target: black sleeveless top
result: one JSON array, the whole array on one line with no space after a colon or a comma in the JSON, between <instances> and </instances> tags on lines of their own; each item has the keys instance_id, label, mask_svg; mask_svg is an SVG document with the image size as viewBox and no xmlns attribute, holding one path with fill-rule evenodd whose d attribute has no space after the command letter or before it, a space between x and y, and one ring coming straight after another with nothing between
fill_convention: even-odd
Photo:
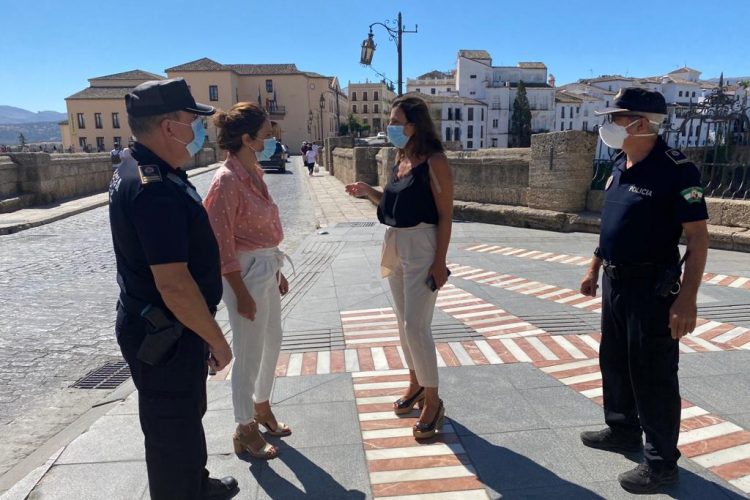
<instances>
[{"instance_id":1,"label":"black sleeveless top","mask_svg":"<svg viewBox=\"0 0 750 500\"><path fill-rule=\"evenodd\" d=\"M379 221L386 225L394 227L413 227L421 223L438 224L438 213L430 183L429 168L428 162L425 161L415 167L403 178L397 179L398 163L393 167L391 176L384 189L384 193L378 205L377 214Z\"/></svg>"}]
</instances>

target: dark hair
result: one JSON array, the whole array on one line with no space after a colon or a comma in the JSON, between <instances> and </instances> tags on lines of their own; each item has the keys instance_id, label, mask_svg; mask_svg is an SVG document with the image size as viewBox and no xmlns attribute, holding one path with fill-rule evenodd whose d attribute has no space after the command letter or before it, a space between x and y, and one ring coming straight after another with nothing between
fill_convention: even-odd
<instances>
[{"instance_id":1,"label":"dark hair","mask_svg":"<svg viewBox=\"0 0 750 500\"><path fill-rule=\"evenodd\" d=\"M213 119L213 123L218 129L218 144L221 148L234 154L242 148L242 134L249 134L251 138L255 139L260 129L268 118L266 112L256 104L248 102L242 102L235 104L228 112L218 111Z\"/></svg>"},{"instance_id":2,"label":"dark hair","mask_svg":"<svg viewBox=\"0 0 750 500\"><path fill-rule=\"evenodd\" d=\"M404 149L399 153L414 157L429 156L436 153L443 153L444 149L441 141L429 112L429 108L423 99L415 96L403 96L396 99L392 105L392 109L399 108L404 114L408 123L412 124L415 130Z\"/></svg>"}]
</instances>

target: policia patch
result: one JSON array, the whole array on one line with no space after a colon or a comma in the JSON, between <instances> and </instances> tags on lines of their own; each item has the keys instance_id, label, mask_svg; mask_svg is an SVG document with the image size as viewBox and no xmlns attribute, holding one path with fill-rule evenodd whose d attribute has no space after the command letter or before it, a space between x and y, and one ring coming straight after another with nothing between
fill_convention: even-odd
<instances>
[{"instance_id":1,"label":"policia patch","mask_svg":"<svg viewBox=\"0 0 750 500\"><path fill-rule=\"evenodd\" d=\"M704 188L697 186L695 187L690 187L680 192L681 196L689 203L697 203L701 202L704 196Z\"/></svg>"},{"instance_id":2,"label":"policia patch","mask_svg":"<svg viewBox=\"0 0 750 500\"><path fill-rule=\"evenodd\" d=\"M163 181L161 173L157 165L138 165L138 171L141 182L141 184L146 184L158 182L162 182Z\"/></svg>"}]
</instances>

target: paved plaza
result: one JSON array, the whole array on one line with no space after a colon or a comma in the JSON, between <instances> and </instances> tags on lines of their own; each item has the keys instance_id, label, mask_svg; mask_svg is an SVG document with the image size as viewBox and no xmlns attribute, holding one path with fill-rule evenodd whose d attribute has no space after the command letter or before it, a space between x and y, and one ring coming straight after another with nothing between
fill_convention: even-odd
<instances>
[{"instance_id":1,"label":"paved plaza","mask_svg":"<svg viewBox=\"0 0 750 500\"><path fill-rule=\"evenodd\" d=\"M632 498L618 484L616 475L634 466L640 455L623 456L582 447L578 437L580 431L602 428L601 377L598 367L600 301L576 293L598 236L558 233L456 221L449 256L452 277L439 293L433 324L440 375L440 391L448 418L439 436L420 444L410 436L417 412L398 419L389 405L409 385L387 283L378 277L383 227L376 222L374 208L365 201L347 198L339 181L324 172L308 179L296 157L290 178L307 189L305 206L290 209L287 232L295 268L283 306L285 336L272 399L277 416L294 430L290 437L270 440L281 447L280 458L269 462L239 460L232 451L231 366L208 379L209 410L205 418L210 470L216 475L233 474L240 482L239 498L389 499L584 498ZM699 299L698 329L680 343L682 407L680 482L654 498L743 498L750 489L750 256L711 249ZM16 479L2 498L119 499L148 498L142 440L137 417L137 395L128 381L106 402L82 429L49 449L47 456L23 460L11 471ZM68 268L97 274L99 280L86 289L72 285L55 310L71 310L77 287L89 305L114 291L112 263L97 253L107 251L83 240L69 242L72 260L49 257L50 267L37 277L28 267L6 272L24 273L43 296L56 296L42 283ZM96 332L77 334L91 351L91 366L117 354L111 330L110 300L92 311L101 317ZM12 317L43 336L57 315L46 310ZM74 227L92 225L88 218L103 217L92 211L62 221ZM221 308L217 317L231 340L226 311ZM38 243L23 252L51 252L37 236ZM18 289L29 301L38 300L34 290ZM38 367L30 357L27 376L34 377ZM6 417L18 422L22 409ZM321 227L315 231L309 221L314 217ZM93 314L89 306L77 314ZM2 383L14 378L9 370Z\"/></svg>"}]
</instances>

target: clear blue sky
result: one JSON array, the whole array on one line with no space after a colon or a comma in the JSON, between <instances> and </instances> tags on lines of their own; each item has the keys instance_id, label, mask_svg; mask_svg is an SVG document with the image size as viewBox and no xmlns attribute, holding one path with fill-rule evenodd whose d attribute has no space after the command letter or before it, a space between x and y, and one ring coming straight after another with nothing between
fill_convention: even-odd
<instances>
[{"instance_id":1,"label":"clear blue sky","mask_svg":"<svg viewBox=\"0 0 750 500\"><path fill-rule=\"evenodd\" d=\"M207 56L221 63L296 63L300 69L338 76L343 83L379 78L371 70L358 65L360 46L370 23L394 18L401 9L407 29L419 25L419 33L404 38L404 79L436 69L452 69L458 49L487 49L496 65L514 65L519 61L543 61L560 84L595 75L617 73L639 76L660 75L685 64L703 71L703 77L750 75L750 27L750 0L727 0L723 2L635 0L620 1L550 0L422 0L336 1L250 0L127 0L111 3L98 0L31 0L3 2L3 42L0 46L0 103L33 110L65 110L64 98L86 87L88 78L139 68L161 74L165 68ZM372 65L396 81L396 51L383 28L375 27L376 52Z\"/></svg>"}]
</instances>

